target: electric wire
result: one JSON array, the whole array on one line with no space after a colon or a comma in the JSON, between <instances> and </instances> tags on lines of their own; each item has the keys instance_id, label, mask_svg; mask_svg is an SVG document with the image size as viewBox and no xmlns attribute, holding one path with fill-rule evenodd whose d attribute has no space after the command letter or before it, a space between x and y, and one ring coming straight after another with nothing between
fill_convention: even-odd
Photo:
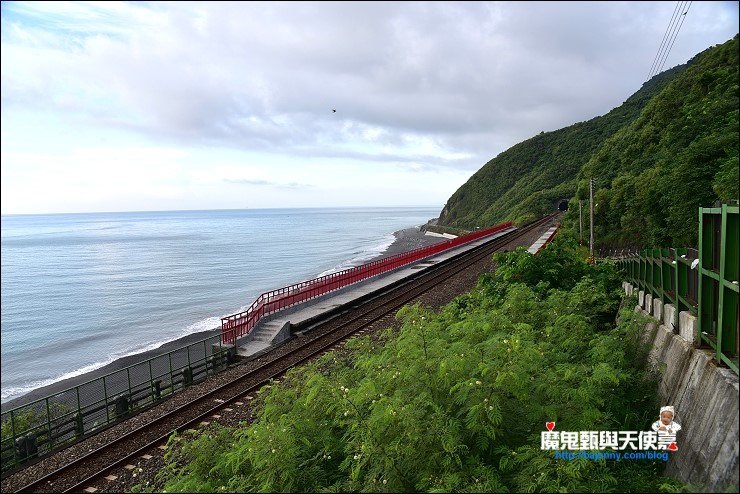
<instances>
[{"instance_id":1,"label":"electric wire","mask_svg":"<svg viewBox=\"0 0 740 494\"><path fill-rule=\"evenodd\" d=\"M669 47L658 72L662 71L664 65L675 41L677 37L683 23L690 8L692 2L690 1L686 10L681 16L681 20L675 35L674 36Z\"/></svg>"},{"instance_id":2,"label":"electric wire","mask_svg":"<svg viewBox=\"0 0 740 494\"><path fill-rule=\"evenodd\" d=\"M668 48L677 32L676 29L678 27L679 21L678 16L677 16L669 34L668 39L661 54L657 66L656 64L654 75L660 73L659 69L666 57L668 52ZM678 12L681 12L685 7L686 2L680 2Z\"/></svg>"},{"instance_id":3,"label":"electric wire","mask_svg":"<svg viewBox=\"0 0 740 494\"><path fill-rule=\"evenodd\" d=\"M677 3L670 21L668 27L667 27L660 45L659 49L651 66L647 81L653 76L653 71L656 67L665 43L668 38L668 33L674 21L677 12L679 12L679 6L681 2L677 2Z\"/></svg>"}]
</instances>

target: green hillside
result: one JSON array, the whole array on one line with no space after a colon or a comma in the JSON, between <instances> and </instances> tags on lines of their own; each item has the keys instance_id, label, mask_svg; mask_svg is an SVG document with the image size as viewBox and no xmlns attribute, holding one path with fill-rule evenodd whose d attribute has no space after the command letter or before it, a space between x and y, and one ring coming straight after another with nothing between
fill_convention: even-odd
<instances>
[{"instance_id":1,"label":"green hillside","mask_svg":"<svg viewBox=\"0 0 740 494\"><path fill-rule=\"evenodd\" d=\"M505 220L523 222L553 211L558 200L584 196L588 177L594 173L598 180L596 225L598 238L607 243L689 243L696 230L696 206L712 204L716 199L737 197L738 83L738 36L732 40L700 53L685 65L676 67L653 78L623 104L605 115L552 132L543 133L514 146L487 163L450 197L440 216L440 224L468 228L493 224ZM608 233L614 226L623 227L622 232ZM645 228L645 217L649 212L649 228Z\"/></svg>"},{"instance_id":2,"label":"green hillside","mask_svg":"<svg viewBox=\"0 0 740 494\"><path fill-rule=\"evenodd\" d=\"M555 131L542 133L510 148L488 162L450 197L440 217L440 224L465 228L493 224L508 219L524 222L551 211L555 200L573 196L576 190L576 178L580 170L604 141L625 125L636 119L647 102L687 66L682 65L660 74L644 84L642 88L621 105L605 115Z\"/></svg>"},{"instance_id":3,"label":"green hillside","mask_svg":"<svg viewBox=\"0 0 740 494\"><path fill-rule=\"evenodd\" d=\"M738 109L738 36L728 42L700 53L690 62L688 67L648 103L638 118L605 141L579 173L579 196L585 197L588 178L592 176L597 179L595 226L596 238L605 245L696 245L698 226L697 208L711 206L716 200L738 199Z\"/></svg>"}]
</instances>

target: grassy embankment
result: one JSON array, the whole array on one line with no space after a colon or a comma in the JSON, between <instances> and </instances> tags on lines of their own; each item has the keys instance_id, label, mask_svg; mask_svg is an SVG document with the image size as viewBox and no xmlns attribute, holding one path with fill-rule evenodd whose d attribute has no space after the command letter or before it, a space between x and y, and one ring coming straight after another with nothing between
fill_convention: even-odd
<instances>
[{"instance_id":1,"label":"grassy embankment","mask_svg":"<svg viewBox=\"0 0 740 494\"><path fill-rule=\"evenodd\" d=\"M236 429L215 427L170 443L167 466L147 489L196 492L241 491L301 491L324 492L350 491L591 492L644 492L680 489L678 482L659 476L664 462L556 460L552 451L540 450L540 436L546 421L556 421L558 431L647 430L655 417L658 404L654 376L645 370L645 351L636 337L644 321L627 309L614 324L620 302L620 278L611 265L588 266L572 241L562 237L536 257L519 251L497 255L497 273L483 276L475 289L436 312L417 306L406 307L397 314L403 322L401 332L385 331L380 338L355 337L347 350L334 352L289 373L286 380L260 394L261 408L255 422Z\"/></svg>"}]
</instances>

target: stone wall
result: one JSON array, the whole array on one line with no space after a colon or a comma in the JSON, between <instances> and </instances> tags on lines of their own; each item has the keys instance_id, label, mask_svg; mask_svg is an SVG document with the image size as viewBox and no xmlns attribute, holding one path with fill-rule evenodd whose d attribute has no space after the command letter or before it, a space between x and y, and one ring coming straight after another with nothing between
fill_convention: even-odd
<instances>
[{"instance_id":1,"label":"stone wall","mask_svg":"<svg viewBox=\"0 0 740 494\"><path fill-rule=\"evenodd\" d=\"M696 332L696 318L687 312L681 312L678 317L679 327L675 328L675 307L669 303L661 307L660 315L653 299L648 295L640 293L639 299L643 302L635 310L656 318L651 329L658 325L653 337L650 359L662 373L659 389L662 405L674 405L676 412L675 421L683 426L676 439L680 449L672 454L665 473L686 483L699 484L709 492L723 492L740 485L738 478L738 455L739 413L738 402L739 385L738 375L729 369L718 366L710 351L695 348L693 344ZM635 289L625 282L625 293L632 295ZM650 306L650 313L646 309L646 305ZM646 331L649 336L654 331Z\"/></svg>"}]
</instances>

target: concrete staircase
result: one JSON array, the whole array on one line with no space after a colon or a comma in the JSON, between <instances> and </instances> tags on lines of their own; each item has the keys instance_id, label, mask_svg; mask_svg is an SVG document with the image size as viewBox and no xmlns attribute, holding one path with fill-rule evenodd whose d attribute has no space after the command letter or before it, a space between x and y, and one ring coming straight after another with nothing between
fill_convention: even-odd
<instances>
[{"instance_id":1,"label":"concrete staircase","mask_svg":"<svg viewBox=\"0 0 740 494\"><path fill-rule=\"evenodd\" d=\"M237 356L245 358L252 358L262 353L267 349L282 342L290 337L290 323L283 320L274 320L270 321L262 321L246 336L239 340L237 347Z\"/></svg>"}]
</instances>

